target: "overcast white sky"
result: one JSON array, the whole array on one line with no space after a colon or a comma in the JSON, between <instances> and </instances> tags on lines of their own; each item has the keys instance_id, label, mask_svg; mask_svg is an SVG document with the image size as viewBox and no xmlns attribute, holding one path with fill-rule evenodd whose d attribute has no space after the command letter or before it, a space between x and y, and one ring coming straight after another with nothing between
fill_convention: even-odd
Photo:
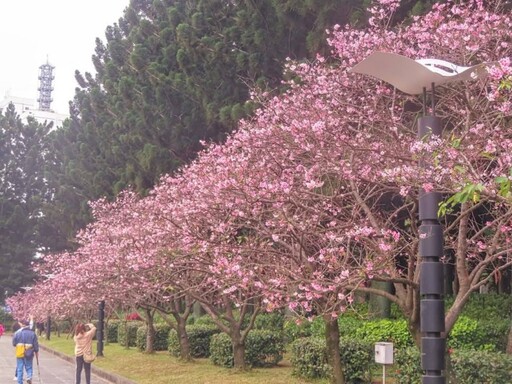
<instances>
[{"instance_id":1,"label":"overcast white sky","mask_svg":"<svg viewBox=\"0 0 512 384\"><path fill-rule=\"evenodd\" d=\"M0 100L4 99L6 92L13 96L37 99L39 82L39 66L48 62L55 67L51 109L61 113L68 114L68 101L73 99L76 84L74 73L77 68L80 72L94 72L91 57L94 52L96 36L105 41L105 28L116 23L123 15L123 11L129 4L129 0L0 0Z\"/></svg>"}]
</instances>

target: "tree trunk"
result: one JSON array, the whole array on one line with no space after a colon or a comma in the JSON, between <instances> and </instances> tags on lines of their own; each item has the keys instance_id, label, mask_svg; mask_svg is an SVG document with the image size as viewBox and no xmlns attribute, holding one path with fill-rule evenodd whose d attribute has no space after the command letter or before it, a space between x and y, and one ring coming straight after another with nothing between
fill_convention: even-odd
<instances>
[{"instance_id":1,"label":"tree trunk","mask_svg":"<svg viewBox=\"0 0 512 384\"><path fill-rule=\"evenodd\" d=\"M328 361L332 369L332 376L331 383L336 384L345 384L345 380L343 370L341 359L340 346L339 341L340 337L338 324L337 319L333 319L330 315L325 315L324 318L326 326L325 335L326 339L327 351L327 355Z\"/></svg>"},{"instance_id":2,"label":"tree trunk","mask_svg":"<svg viewBox=\"0 0 512 384\"><path fill-rule=\"evenodd\" d=\"M391 301L385 297L375 294L370 294L369 303L369 312L373 318L389 318L391 313ZM377 289L390 293L392 292L392 284L389 282L375 281L371 281L371 287Z\"/></svg>"},{"instance_id":3,"label":"tree trunk","mask_svg":"<svg viewBox=\"0 0 512 384\"><path fill-rule=\"evenodd\" d=\"M129 349L129 341L128 326L128 322L129 321L125 320L123 326L124 326L125 338L125 346L124 344L125 349Z\"/></svg>"},{"instance_id":4,"label":"tree trunk","mask_svg":"<svg viewBox=\"0 0 512 384\"><path fill-rule=\"evenodd\" d=\"M419 319L417 320L419 321L413 321L409 319L408 323L408 327L411 335L416 346L420 349L421 349L421 331Z\"/></svg>"},{"instance_id":5,"label":"tree trunk","mask_svg":"<svg viewBox=\"0 0 512 384\"><path fill-rule=\"evenodd\" d=\"M146 345L145 352L149 354L154 353L154 349L155 331L152 311L148 309L145 309L145 313L147 329L146 338Z\"/></svg>"},{"instance_id":6,"label":"tree trunk","mask_svg":"<svg viewBox=\"0 0 512 384\"><path fill-rule=\"evenodd\" d=\"M190 344L186 330L186 319L179 317L175 317L177 324L176 328L177 334L179 340L180 348L180 358L185 361L189 361L192 360Z\"/></svg>"},{"instance_id":7,"label":"tree trunk","mask_svg":"<svg viewBox=\"0 0 512 384\"><path fill-rule=\"evenodd\" d=\"M230 335L231 337L233 350L234 366L235 369L244 370L246 369L245 356L245 345L242 339L239 329L233 329Z\"/></svg>"},{"instance_id":8,"label":"tree trunk","mask_svg":"<svg viewBox=\"0 0 512 384\"><path fill-rule=\"evenodd\" d=\"M455 274L455 269L454 265L455 261L455 255L453 250L446 250L446 255L448 262L444 266L444 290L445 296L452 296L454 293L454 282L456 277Z\"/></svg>"},{"instance_id":9,"label":"tree trunk","mask_svg":"<svg viewBox=\"0 0 512 384\"><path fill-rule=\"evenodd\" d=\"M205 315L206 313L203 308L199 302L195 302L193 305L193 316L195 320L196 320Z\"/></svg>"}]
</instances>

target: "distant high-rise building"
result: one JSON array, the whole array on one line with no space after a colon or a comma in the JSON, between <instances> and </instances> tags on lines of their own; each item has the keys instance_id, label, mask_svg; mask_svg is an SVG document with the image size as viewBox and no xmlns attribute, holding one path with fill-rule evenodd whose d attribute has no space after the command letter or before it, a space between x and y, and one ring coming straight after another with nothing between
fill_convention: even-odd
<instances>
[{"instance_id":1,"label":"distant high-rise building","mask_svg":"<svg viewBox=\"0 0 512 384\"><path fill-rule=\"evenodd\" d=\"M4 96L4 100L0 100L0 112L4 113L4 112L8 105L12 103L14 105L16 112L25 123L27 122L30 116L40 123L53 122L54 128L62 126L64 120L69 117L68 115L57 113L51 109L51 103L53 100L51 96L53 89L52 83L55 77L53 74L54 67L47 62L39 67L39 77L40 85L38 89L39 93L39 96L37 100L39 106L36 105L36 101L32 99L14 96L7 92Z\"/></svg>"},{"instance_id":2,"label":"distant high-rise building","mask_svg":"<svg viewBox=\"0 0 512 384\"><path fill-rule=\"evenodd\" d=\"M47 63L40 66L39 69L40 70L38 78L40 82L40 86L38 89L39 93L39 97L37 100L39 103L39 110L44 111L50 111L51 102L53 101L51 94L53 90L52 83L55 77L53 75L53 70L55 67L51 65L47 62Z\"/></svg>"}]
</instances>

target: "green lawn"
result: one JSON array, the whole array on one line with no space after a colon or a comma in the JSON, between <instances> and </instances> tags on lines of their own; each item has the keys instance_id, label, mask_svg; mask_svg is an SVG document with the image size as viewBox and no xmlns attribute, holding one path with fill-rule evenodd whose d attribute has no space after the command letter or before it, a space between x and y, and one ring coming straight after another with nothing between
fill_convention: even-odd
<instances>
[{"instance_id":1,"label":"green lawn","mask_svg":"<svg viewBox=\"0 0 512 384\"><path fill-rule=\"evenodd\" d=\"M235 370L215 366L207 359L197 359L190 363L184 363L164 352L159 352L150 355L140 352L135 348L126 349L115 343L104 346L104 357L98 357L93 364L107 371L112 372L141 384L230 384L303 384L307 383L322 384L328 384L326 380L307 381L292 376L291 364L286 360L282 361L277 367L252 369L246 372L239 372ZM65 336L58 337L53 334L50 341L40 338L41 344L72 357L74 345L72 339Z\"/></svg>"}]
</instances>

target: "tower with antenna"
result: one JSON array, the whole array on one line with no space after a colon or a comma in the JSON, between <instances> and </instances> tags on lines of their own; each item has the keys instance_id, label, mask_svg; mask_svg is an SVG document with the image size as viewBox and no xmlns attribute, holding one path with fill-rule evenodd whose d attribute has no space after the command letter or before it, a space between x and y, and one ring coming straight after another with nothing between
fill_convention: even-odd
<instances>
[{"instance_id":1,"label":"tower with antenna","mask_svg":"<svg viewBox=\"0 0 512 384\"><path fill-rule=\"evenodd\" d=\"M53 71L55 67L49 64L48 59L46 63L39 67L39 77L40 85L38 89L39 93L39 97L37 100L39 104L39 110L44 111L51 111L50 107L52 100L51 94L54 88L52 86L52 81L54 80Z\"/></svg>"}]
</instances>

